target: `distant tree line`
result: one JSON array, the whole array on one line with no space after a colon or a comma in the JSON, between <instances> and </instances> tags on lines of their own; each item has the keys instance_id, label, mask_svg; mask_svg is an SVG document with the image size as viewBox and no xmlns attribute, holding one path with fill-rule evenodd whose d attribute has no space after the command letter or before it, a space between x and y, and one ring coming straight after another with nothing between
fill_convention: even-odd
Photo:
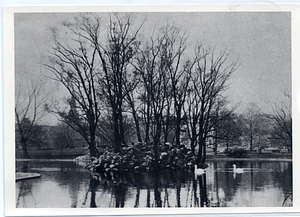
<instances>
[{"instance_id":1,"label":"distant tree line","mask_svg":"<svg viewBox=\"0 0 300 217\"><path fill-rule=\"evenodd\" d=\"M59 150L86 147L86 143L80 134L70 128L66 123L60 123L54 126L34 124L34 125L29 138L27 142L27 147L36 148L41 150L46 149L54 149L54 148ZM16 148L22 148L22 144L20 142L20 134L16 126Z\"/></svg>"}]
</instances>

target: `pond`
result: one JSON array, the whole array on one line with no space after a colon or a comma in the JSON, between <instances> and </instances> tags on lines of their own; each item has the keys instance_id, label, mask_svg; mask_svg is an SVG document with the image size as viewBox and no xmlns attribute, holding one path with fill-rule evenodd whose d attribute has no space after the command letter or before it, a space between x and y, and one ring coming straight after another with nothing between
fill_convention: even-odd
<instances>
[{"instance_id":1,"label":"pond","mask_svg":"<svg viewBox=\"0 0 300 217\"><path fill-rule=\"evenodd\" d=\"M292 206L292 162L284 161L227 161L207 162L208 167L204 175L195 176L194 171L168 170L136 172L127 172L123 174L112 174L92 175L85 169L81 163L70 161L16 161L16 171L40 173L41 177L16 182L16 207L25 208L52 208L117 207L189 207L270 207ZM244 169L244 173L235 173L232 168L233 163Z\"/></svg>"}]
</instances>

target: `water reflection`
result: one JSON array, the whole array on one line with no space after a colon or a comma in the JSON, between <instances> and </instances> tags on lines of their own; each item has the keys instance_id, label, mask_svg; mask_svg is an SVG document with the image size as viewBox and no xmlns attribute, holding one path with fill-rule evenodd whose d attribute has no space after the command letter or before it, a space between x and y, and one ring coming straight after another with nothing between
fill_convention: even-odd
<instances>
[{"instance_id":1,"label":"water reflection","mask_svg":"<svg viewBox=\"0 0 300 217\"><path fill-rule=\"evenodd\" d=\"M247 161L229 162L210 162L206 174L195 177L192 171L156 170L157 171L117 174L90 174L79 165L74 162L51 162L17 161L17 171L30 172L37 172L41 174L41 178L16 182L17 192L16 190L17 207L97 207L133 207L137 208L142 207L238 207L247 206L251 207L264 206L292 206L292 162L251 162ZM243 174L234 174L232 167L233 162L240 168L247 168Z\"/></svg>"},{"instance_id":2,"label":"water reflection","mask_svg":"<svg viewBox=\"0 0 300 217\"><path fill-rule=\"evenodd\" d=\"M32 182L28 181L27 182L23 181L24 182L20 182L19 187L18 186L19 192L17 198L17 202L16 206L18 207L21 206L26 207L31 206L36 207L36 201L32 193Z\"/></svg>"}]
</instances>

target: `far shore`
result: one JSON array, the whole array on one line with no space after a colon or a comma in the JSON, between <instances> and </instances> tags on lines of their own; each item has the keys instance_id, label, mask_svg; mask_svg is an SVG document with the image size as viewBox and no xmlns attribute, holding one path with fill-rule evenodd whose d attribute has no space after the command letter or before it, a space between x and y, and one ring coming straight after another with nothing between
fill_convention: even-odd
<instances>
[{"instance_id":1,"label":"far shore","mask_svg":"<svg viewBox=\"0 0 300 217\"><path fill-rule=\"evenodd\" d=\"M281 162L287 161L291 162L293 160L289 158L236 158L222 157L218 157L216 158L208 158L207 157L206 162L223 161L283 161ZM47 158L40 159L34 158L36 159L25 159L19 158L15 160L18 161L57 161L55 162L62 161L67 161L71 162L76 160L74 159L45 159ZM83 160L86 161L88 160Z\"/></svg>"},{"instance_id":2,"label":"far shore","mask_svg":"<svg viewBox=\"0 0 300 217\"><path fill-rule=\"evenodd\" d=\"M269 157L271 158L259 157L243 158L232 158L224 156L218 156L213 158L207 157L206 162L217 161L292 161L292 158L283 158L277 157L279 158Z\"/></svg>"},{"instance_id":3,"label":"far shore","mask_svg":"<svg viewBox=\"0 0 300 217\"><path fill-rule=\"evenodd\" d=\"M22 159L22 151L17 149L16 154L16 160L19 161L73 161L76 157L88 154L87 149L81 148L83 149L66 149L62 151L55 149L47 149L43 150L35 149L29 149L29 153L30 159ZM258 153L254 152L248 153L246 157L242 158L235 158L226 156L224 153L219 153L215 156L213 152L208 152L206 156L206 162L217 161L292 161L292 153Z\"/></svg>"}]
</instances>

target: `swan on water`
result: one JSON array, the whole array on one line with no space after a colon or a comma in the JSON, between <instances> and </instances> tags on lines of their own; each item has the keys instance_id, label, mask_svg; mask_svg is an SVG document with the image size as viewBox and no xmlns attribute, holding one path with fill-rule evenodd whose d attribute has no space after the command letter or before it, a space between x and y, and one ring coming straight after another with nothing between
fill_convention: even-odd
<instances>
[{"instance_id":1,"label":"swan on water","mask_svg":"<svg viewBox=\"0 0 300 217\"><path fill-rule=\"evenodd\" d=\"M195 170L194 168L195 175L201 175L205 173L205 170L201 168L197 168L197 166L195 163Z\"/></svg>"},{"instance_id":2,"label":"swan on water","mask_svg":"<svg viewBox=\"0 0 300 217\"><path fill-rule=\"evenodd\" d=\"M240 168L236 168L236 166L237 165L233 164L233 169L234 173L243 173L244 171L244 169Z\"/></svg>"}]
</instances>

